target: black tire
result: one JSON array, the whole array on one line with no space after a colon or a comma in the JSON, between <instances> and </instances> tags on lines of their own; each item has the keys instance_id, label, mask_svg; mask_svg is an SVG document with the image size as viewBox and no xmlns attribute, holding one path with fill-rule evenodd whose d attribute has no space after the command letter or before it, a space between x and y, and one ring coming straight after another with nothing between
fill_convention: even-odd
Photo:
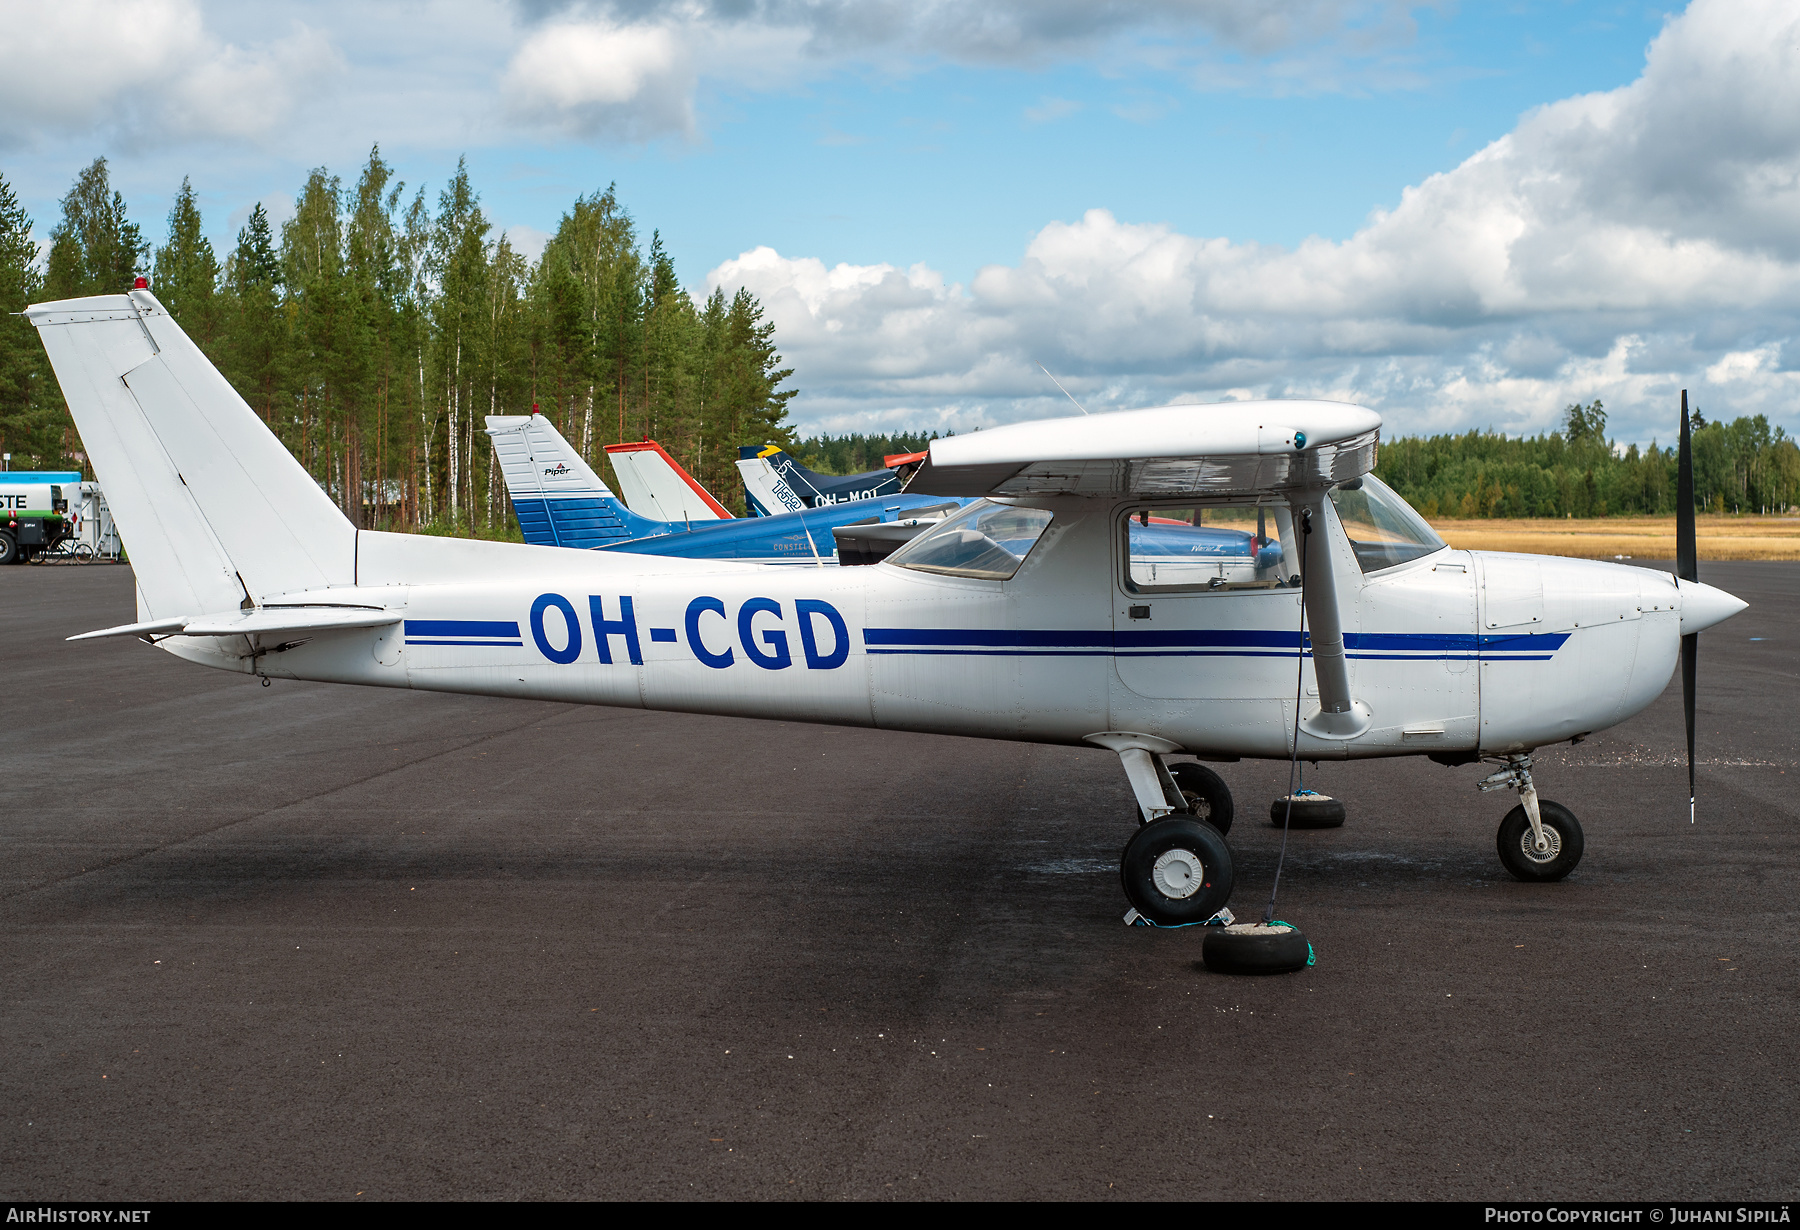
<instances>
[{"instance_id":1,"label":"black tire","mask_svg":"<svg viewBox=\"0 0 1800 1230\"><path fill-rule=\"evenodd\" d=\"M1125 847L1121 863L1121 883L1128 901L1142 916L1161 926L1203 922L1225 906L1235 885L1231 853L1221 833L1208 822L1185 816L1169 816L1139 828Z\"/></svg>"},{"instance_id":2,"label":"black tire","mask_svg":"<svg viewBox=\"0 0 1800 1230\"><path fill-rule=\"evenodd\" d=\"M1232 926L1207 928L1202 950L1202 960L1208 970L1228 974L1262 974L1290 972L1307 967L1311 953L1311 947L1303 934L1290 925L1241 924Z\"/></svg>"},{"instance_id":3,"label":"black tire","mask_svg":"<svg viewBox=\"0 0 1800 1230\"><path fill-rule=\"evenodd\" d=\"M1207 821L1222 834L1229 833L1234 817L1234 803L1228 786L1217 773L1199 763L1185 762L1169 766L1169 772L1189 804L1192 813L1196 818Z\"/></svg>"},{"instance_id":4,"label":"black tire","mask_svg":"<svg viewBox=\"0 0 1800 1230\"><path fill-rule=\"evenodd\" d=\"M20 561L20 554L14 538L10 532L0 531L0 565L16 563Z\"/></svg>"},{"instance_id":5,"label":"black tire","mask_svg":"<svg viewBox=\"0 0 1800 1230\"><path fill-rule=\"evenodd\" d=\"M1523 882L1550 882L1562 880L1577 866L1584 852L1584 836L1580 825L1572 813L1557 803L1539 799L1540 818L1551 848L1547 855L1541 855L1533 849L1533 833L1523 805L1516 806L1506 814L1498 829L1496 843L1500 860L1510 874Z\"/></svg>"},{"instance_id":6,"label":"black tire","mask_svg":"<svg viewBox=\"0 0 1800 1230\"><path fill-rule=\"evenodd\" d=\"M1343 826L1346 816L1344 804L1340 800L1322 795L1305 795L1294 798L1291 819L1286 819L1287 826L1293 829L1321 829ZM1282 827L1288 814L1288 805L1286 795L1271 803L1270 820L1275 827Z\"/></svg>"}]
</instances>

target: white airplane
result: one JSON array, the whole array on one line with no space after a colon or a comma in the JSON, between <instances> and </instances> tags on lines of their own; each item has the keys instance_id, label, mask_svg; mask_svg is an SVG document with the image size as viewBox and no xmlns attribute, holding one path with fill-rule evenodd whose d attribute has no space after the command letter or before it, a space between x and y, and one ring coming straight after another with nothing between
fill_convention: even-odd
<instances>
[{"instance_id":1,"label":"white airplane","mask_svg":"<svg viewBox=\"0 0 1800 1230\"><path fill-rule=\"evenodd\" d=\"M262 676L864 726L1110 749L1119 755L1141 813L1120 873L1131 906L1160 926L1203 922L1224 906L1233 888L1229 790L1205 765L1167 757L1352 759L1425 754L1442 763L1499 762L1485 786L1514 788L1521 800L1499 827L1501 862L1525 880L1560 879L1581 858L1582 828L1569 811L1536 796L1532 750L1609 727L1649 705L1696 634L1744 608L1737 598L1695 581L1616 564L1449 549L1420 517L1372 475L1381 420L1367 408L1315 400L1183 405L1004 427L935 442L910 491L980 498L873 567L805 569L358 531L145 290L29 307L134 560L137 621L76 637L135 636L204 666ZM1249 534L1259 518L1293 568L1258 565L1164 574L1159 563L1172 523L1187 522L1201 557L1219 530ZM1683 571L1692 574L1690 517Z\"/></svg>"}]
</instances>

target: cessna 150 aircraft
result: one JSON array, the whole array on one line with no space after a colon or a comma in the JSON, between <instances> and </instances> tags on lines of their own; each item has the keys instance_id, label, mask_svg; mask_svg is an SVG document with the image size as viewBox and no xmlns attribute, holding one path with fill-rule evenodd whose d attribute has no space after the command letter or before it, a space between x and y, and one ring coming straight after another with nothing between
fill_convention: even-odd
<instances>
[{"instance_id":1,"label":"cessna 150 aircraft","mask_svg":"<svg viewBox=\"0 0 1800 1230\"><path fill-rule=\"evenodd\" d=\"M1524 880L1565 876L1582 854L1581 826L1567 810L1536 797L1531 751L1621 722L1656 698L1698 633L1744 608L1738 599L1692 580L1691 516L1680 579L1628 565L1453 550L1372 474L1381 420L1369 409L1314 400L1182 405L1004 427L934 442L910 493L979 498L873 567L798 568L382 533L354 528L145 289L29 308L134 559L137 621L84 636L137 636L194 663L263 676L843 724L1107 748L1119 754L1141 814L1121 864L1131 905L1159 925L1208 919L1231 895L1230 792L1205 765L1168 759L1431 757L1443 763L1500 762L1486 786L1511 786L1521 798L1498 831L1501 861ZM1201 542L1222 530L1265 541L1246 557L1148 548L1184 520Z\"/></svg>"}]
</instances>

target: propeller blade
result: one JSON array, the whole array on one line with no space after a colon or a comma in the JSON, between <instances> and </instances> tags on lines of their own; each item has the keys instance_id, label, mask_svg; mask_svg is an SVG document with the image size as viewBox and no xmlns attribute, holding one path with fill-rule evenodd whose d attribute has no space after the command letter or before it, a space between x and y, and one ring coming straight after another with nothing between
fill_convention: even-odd
<instances>
[{"instance_id":1,"label":"propeller blade","mask_svg":"<svg viewBox=\"0 0 1800 1230\"><path fill-rule=\"evenodd\" d=\"M1679 438L1676 522L1676 573L1681 580L1697 582L1697 552L1691 436L1687 392L1684 388L1681 393L1681 417ZM1681 651L1684 711L1686 726L1688 767L1690 786L1690 823L1694 823L1696 806L1695 769L1695 707L1698 637L1698 633L1681 636Z\"/></svg>"},{"instance_id":2,"label":"propeller blade","mask_svg":"<svg viewBox=\"0 0 1800 1230\"><path fill-rule=\"evenodd\" d=\"M1696 721L1695 706L1698 633L1681 636L1681 660L1684 707L1687 743L1687 756L1690 790L1690 824L1694 823L1696 791L1695 786L1695 735Z\"/></svg>"},{"instance_id":3,"label":"propeller blade","mask_svg":"<svg viewBox=\"0 0 1800 1230\"><path fill-rule=\"evenodd\" d=\"M1697 581L1697 551L1695 517L1695 499L1689 414L1686 390L1682 390L1678 461L1678 484L1676 518L1676 574L1682 580Z\"/></svg>"}]
</instances>

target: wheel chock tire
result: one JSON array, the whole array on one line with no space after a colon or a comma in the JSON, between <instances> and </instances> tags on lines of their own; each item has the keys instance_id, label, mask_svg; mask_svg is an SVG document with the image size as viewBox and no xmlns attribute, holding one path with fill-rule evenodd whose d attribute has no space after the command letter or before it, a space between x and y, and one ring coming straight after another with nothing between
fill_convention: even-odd
<instances>
[{"instance_id":1,"label":"wheel chock tire","mask_svg":"<svg viewBox=\"0 0 1800 1230\"><path fill-rule=\"evenodd\" d=\"M1278 923L1272 925L1242 924L1207 928L1202 950L1203 963L1209 971L1226 974L1258 974L1291 972L1304 968L1311 962L1312 950L1304 935L1290 924Z\"/></svg>"},{"instance_id":2,"label":"wheel chock tire","mask_svg":"<svg viewBox=\"0 0 1800 1230\"><path fill-rule=\"evenodd\" d=\"M1271 804L1270 813L1271 824L1279 828L1285 824L1294 829L1320 829L1343 826L1346 818L1346 808L1340 800L1312 792L1292 796L1291 819L1289 815L1289 796L1281 796Z\"/></svg>"}]
</instances>

